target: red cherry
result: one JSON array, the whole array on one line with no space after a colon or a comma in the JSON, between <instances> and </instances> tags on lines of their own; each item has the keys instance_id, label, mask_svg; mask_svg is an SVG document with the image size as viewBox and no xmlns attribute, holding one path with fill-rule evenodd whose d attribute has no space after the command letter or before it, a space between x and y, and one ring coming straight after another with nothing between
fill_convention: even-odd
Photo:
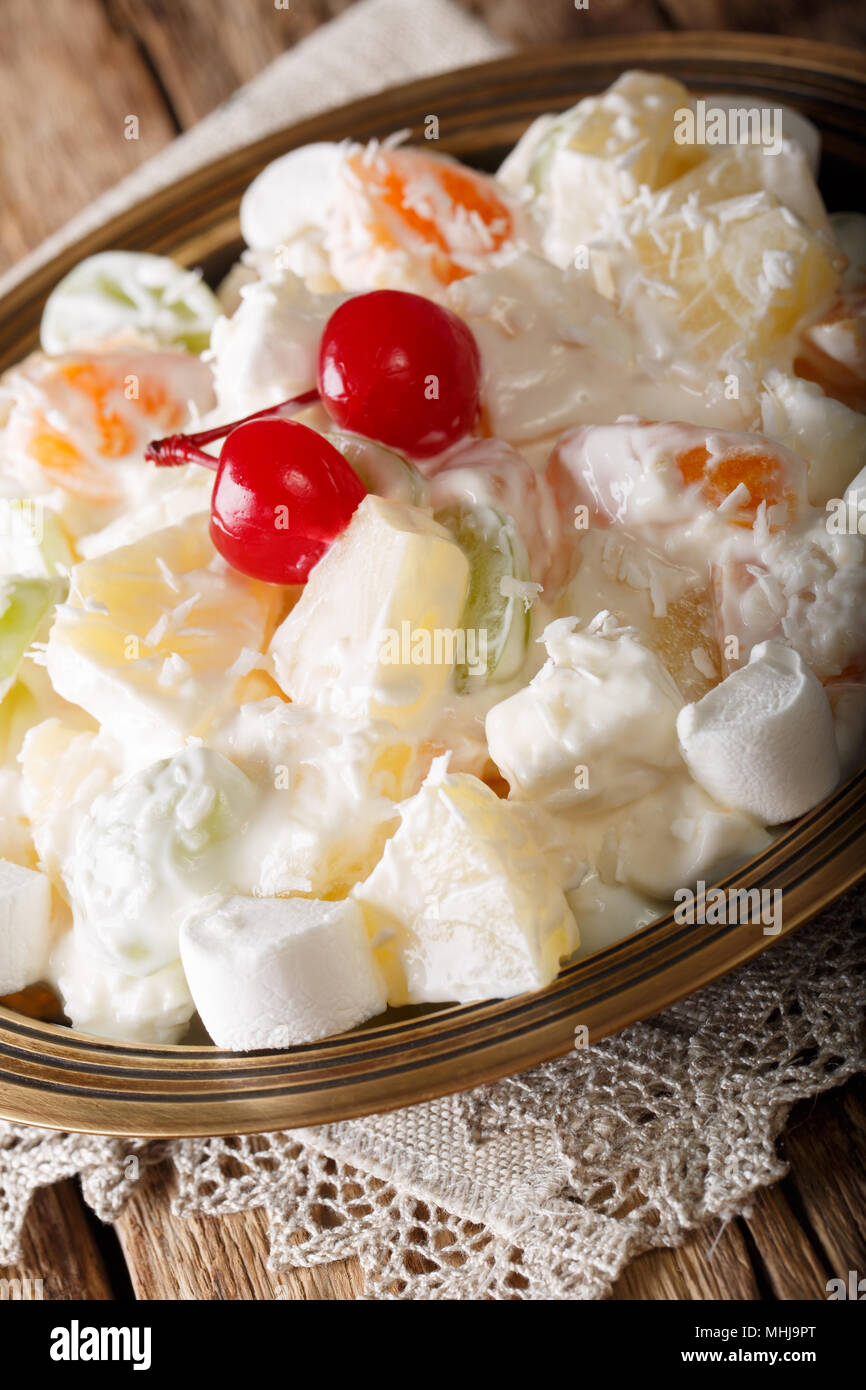
<instances>
[{"instance_id":1,"label":"red cherry","mask_svg":"<svg viewBox=\"0 0 866 1390\"><path fill-rule=\"evenodd\" d=\"M472 427L479 413L481 364L477 344L469 328L455 314L424 297L403 291L381 290L355 296L339 306L326 324L320 346L318 373L319 392L326 409L341 428L369 437L418 459L435 455L464 436Z\"/></svg>"},{"instance_id":2,"label":"red cherry","mask_svg":"<svg viewBox=\"0 0 866 1390\"><path fill-rule=\"evenodd\" d=\"M211 504L211 535L217 549L233 567L253 577L279 584L304 584L311 569L345 527L367 491L340 453L325 438L302 424L285 419L267 418L242 424L228 435L221 449Z\"/></svg>"},{"instance_id":3,"label":"red cherry","mask_svg":"<svg viewBox=\"0 0 866 1390\"><path fill-rule=\"evenodd\" d=\"M149 443L144 458L162 467L197 462L218 472L212 499L211 534L218 549L234 567L257 578L284 584L304 583L310 570L347 523L366 492L353 470L324 437L288 418L318 397L341 428L370 437L419 459L436 455L463 437L476 422L480 399L480 354L472 333L456 315L422 296L387 289L353 297L338 308L325 326L319 354L319 391L310 391L238 421L194 434L172 436ZM219 462L201 447L223 439Z\"/></svg>"}]
</instances>

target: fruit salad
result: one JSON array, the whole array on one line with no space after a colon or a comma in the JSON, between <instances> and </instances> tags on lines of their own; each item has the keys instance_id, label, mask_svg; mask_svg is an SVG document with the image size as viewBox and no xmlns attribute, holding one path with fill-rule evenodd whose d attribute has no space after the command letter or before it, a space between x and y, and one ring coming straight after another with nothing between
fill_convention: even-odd
<instances>
[{"instance_id":1,"label":"fruit salad","mask_svg":"<svg viewBox=\"0 0 866 1390\"><path fill-rule=\"evenodd\" d=\"M0 995L97 1036L156 1044L204 1037L231 1050L283 1048L354 1028L389 1008L503 998L548 986L565 963L602 949L667 913L676 895L748 861L862 765L866 735L866 216L826 211L816 183L821 145L810 123L786 110L777 142L681 139L696 100L675 80L629 71L606 92L532 124L495 175L464 167L429 140L307 145L259 173L240 205L245 250L220 286L162 257L115 250L91 256L59 283L44 307L40 347L0 383Z\"/></svg>"}]
</instances>

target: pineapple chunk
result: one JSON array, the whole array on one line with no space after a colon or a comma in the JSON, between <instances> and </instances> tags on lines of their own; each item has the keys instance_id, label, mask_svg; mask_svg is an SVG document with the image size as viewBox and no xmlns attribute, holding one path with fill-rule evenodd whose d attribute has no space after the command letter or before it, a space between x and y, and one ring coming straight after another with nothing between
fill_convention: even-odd
<instances>
[{"instance_id":1,"label":"pineapple chunk","mask_svg":"<svg viewBox=\"0 0 866 1390\"><path fill-rule=\"evenodd\" d=\"M207 514L200 514L177 526L149 535L140 541L76 565L69 600L59 607L46 652L47 668L57 692L82 707L124 746L129 771L177 752L190 736L202 736L214 720L224 716L239 700L240 671L232 666L245 651L261 652L269 640L283 597L279 588L254 581L225 566L209 539Z\"/></svg>"},{"instance_id":2,"label":"pineapple chunk","mask_svg":"<svg viewBox=\"0 0 866 1390\"><path fill-rule=\"evenodd\" d=\"M275 634L271 646L277 679L291 700L345 717L368 720L384 719L401 728L423 725L432 702L451 683L456 655L456 638L468 588L469 562L448 531L416 507L370 495L362 501L347 528L313 569L299 601Z\"/></svg>"},{"instance_id":3,"label":"pineapple chunk","mask_svg":"<svg viewBox=\"0 0 866 1390\"><path fill-rule=\"evenodd\" d=\"M722 659L717 637L714 612L709 593L702 589L693 589L668 604L665 613L654 618L648 627L645 639L648 647L655 652L673 678L685 701L697 701L719 681L722 667Z\"/></svg>"},{"instance_id":4,"label":"pineapple chunk","mask_svg":"<svg viewBox=\"0 0 866 1390\"><path fill-rule=\"evenodd\" d=\"M605 93L586 98L559 117L534 123L500 169L498 177L505 187L517 195L528 184L537 196L535 211L543 227L543 245L546 256L562 267L572 261L577 246L592 239L606 214L631 202L643 186L655 191L664 187L707 158L707 151L697 144L681 145L675 141L676 114L692 105L687 89L674 79L639 71L625 72Z\"/></svg>"},{"instance_id":5,"label":"pineapple chunk","mask_svg":"<svg viewBox=\"0 0 866 1390\"><path fill-rule=\"evenodd\" d=\"M388 983L389 1003L396 1004L506 997L545 986L556 976L560 960L577 945L577 929L562 889L519 807L504 801L471 774L445 775L444 758L437 761L419 792L401 805L401 825L385 846L383 857L368 878L352 892L360 904Z\"/></svg>"},{"instance_id":6,"label":"pineapple chunk","mask_svg":"<svg viewBox=\"0 0 866 1390\"><path fill-rule=\"evenodd\" d=\"M833 298L839 286L839 262L833 243L813 232L767 193L761 192L717 203L689 218L680 209L649 217L644 211L632 219L628 234L630 271L636 261L639 267L638 286L652 293L657 285L662 291L656 307L682 336L697 359L717 365L728 354L759 360L771 359L787 347L793 352L793 339L801 323ZM620 295L627 294L626 284L619 283Z\"/></svg>"},{"instance_id":7,"label":"pineapple chunk","mask_svg":"<svg viewBox=\"0 0 866 1390\"><path fill-rule=\"evenodd\" d=\"M30 824L40 867L57 879L70 862L78 829L96 797L110 788L122 769L122 749L105 732L77 729L52 716L35 725L26 734L19 760L22 769L21 804Z\"/></svg>"},{"instance_id":8,"label":"pineapple chunk","mask_svg":"<svg viewBox=\"0 0 866 1390\"><path fill-rule=\"evenodd\" d=\"M674 78L638 71L624 72L605 93L586 98L536 133L532 127L501 168L499 178L509 188L514 182L510 171L521 169L524 141L535 136L536 142L529 168L529 181L540 191L548 186L556 153L565 149L615 167L629 175L634 192L640 184L660 189L706 157L706 151L698 145L680 145L675 141L676 113L692 105L688 90Z\"/></svg>"},{"instance_id":9,"label":"pineapple chunk","mask_svg":"<svg viewBox=\"0 0 866 1390\"><path fill-rule=\"evenodd\" d=\"M799 146L789 142L774 154L759 145L734 145L717 153L677 179L666 191L666 210L672 212L688 204L692 208L707 208L719 203L765 191L794 213L813 231L830 233L830 221L806 156Z\"/></svg>"}]
</instances>

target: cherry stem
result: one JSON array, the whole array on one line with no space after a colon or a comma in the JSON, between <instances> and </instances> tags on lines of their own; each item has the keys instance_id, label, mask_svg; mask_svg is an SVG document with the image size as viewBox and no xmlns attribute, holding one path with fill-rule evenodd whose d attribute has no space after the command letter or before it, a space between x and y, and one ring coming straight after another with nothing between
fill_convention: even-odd
<instances>
[{"instance_id":1,"label":"cherry stem","mask_svg":"<svg viewBox=\"0 0 866 1390\"><path fill-rule=\"evenodd\" d=\"M152 441L146 447L144 459L158 466L177 466L189 463L196 463L215 471L218 467L219 459L205 452L202 446L224 438L240 426L254 421L266 419L288 419L304 407L320 399L317 389L312 389L307 392L271 407L250 414L238 420L193 434L176 434Z\"/></svg>"}]
</instances>

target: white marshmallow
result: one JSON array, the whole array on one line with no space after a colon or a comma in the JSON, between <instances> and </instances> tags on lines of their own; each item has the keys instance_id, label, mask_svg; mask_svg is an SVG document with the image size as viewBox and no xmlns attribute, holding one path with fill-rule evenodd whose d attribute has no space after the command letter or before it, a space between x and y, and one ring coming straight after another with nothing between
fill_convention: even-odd
<instances>
[{"instance_id":1,"label":"white marshmallow","mask_svg":"<svg viewBox=\"0 0 866 1390\"><path fill-rule=\"evenodd\" d=\"M778 642L764 642L752 649L748 665L736 671L696 703L686 706L678 716L677 729L684 758L695 780L722 804L743 810L768 825L780 824L804 813L828 795L838 781L840 773L830 706L824 689L796 651Z\"/></svg>"},{"instance_id":2,"label":"white marshmallow","mask_svg":"<svg viewBox=\"0 0 866 1390\"><path fill-rule=\"evenodd\" d=\"M533 823L522 807L500 800L486 785L470 774L445 775L446 758L438 759L420 791L401 805L401 825L386 845L380 864L352 893L362 907L388 978L391 1004L506 997L542 987L555 978L560 960L577 945L577 932L560 883L533 832Z\"/></svg>"},{"instance_id":3,"label":"white marshmallow","mask_svg":"<svg viewBox=\"0 0 866 1390\"><path fill-rule=\"evenodd\" d=\"M652 790L679 762L675 723L683 699L657 656L639 643L630 631L619 629L610 615L599 614L586 631L572 631L577 620L563 617L548 626L543 636L550 658L531 683L488 711L486 733L491 757L510 784L512 798L541 800L554 809L592 802L597 808L621 805Z\"/></svg>"},{"instance_id":4,"label":"white marshmallow","mask_svg":"<svg viewBox=\"0 0 866 1390\"><path fill-rule=\"evenodd\" d=\"M41 873L0 859L0 996L20 990L44 977L51 945L51 892L49 879Z\"/></svg>"},{"instance_id":5,"label":"white marshmallow","mask_svg":"<svg viewBox=\"0 0 866 1390\"><path fill-rule=\"evenodd\" d=\"M206 898L188 915L181 929L181 956L189 985L203 1022L216 1045L236 1051L287 1047L348 1030L383 1011L386 1005L385 983L364 930L360 909L349 900L331 902L300 898L249 898L234 896Z\"/></svg>"}]
</instances>

